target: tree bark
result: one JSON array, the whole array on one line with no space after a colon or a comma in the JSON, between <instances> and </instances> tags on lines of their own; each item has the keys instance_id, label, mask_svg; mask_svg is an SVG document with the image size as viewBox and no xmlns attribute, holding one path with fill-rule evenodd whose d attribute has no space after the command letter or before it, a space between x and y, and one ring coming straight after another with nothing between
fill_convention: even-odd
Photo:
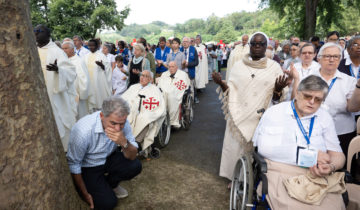
<instances>
[{"instance_id":1,"label":"tree bark","mask_svg":"<svg viewBox=\"0 0 360 210\"><path fill-rule=\"evenodd\" d=\"M304 32L305 30L304 37L302 37L306 40L315 35L316 25L316 11L318 3L318 0L306 0L306 4L305 7L306 11L305 16L305 25Z\"/></svg>"},{"instance_id":2,"label":"tree bark","mask_svg":"<svg viewBox=\"0 0 360 210\"><path fill-rule=\"evenodd\" d=\"M78 195L73 185L63 149L51 108L42 72L29 12L29 4L28 0L0 1L0 121L0 209L83 209L88 208Z\"/></svg>"}]
</instances>

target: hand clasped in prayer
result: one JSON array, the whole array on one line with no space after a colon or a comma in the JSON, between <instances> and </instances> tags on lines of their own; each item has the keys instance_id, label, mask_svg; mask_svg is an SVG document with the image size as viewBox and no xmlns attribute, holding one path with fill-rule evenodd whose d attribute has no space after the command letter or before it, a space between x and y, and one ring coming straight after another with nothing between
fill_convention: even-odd
<instances>
[{"instance_id":1,"label":"hand clasped in prayer","mask_svg":"<svg viewBox=\"0 0 360 210\"><path fill-rule=\"evenodd\" d=\"M57 58L53 64L50 64L46 66L46 70L50 71L54 71L54 72L58 73Z\"/></svg>"},{"instance_id":2,"label":"hand clasped in prayer","mask_svg":"<svg viewBox=\"0 0 360 210\"><path fill-rule=\"evenodd\" d=\"M100 66L101 69L105 71L105 67L102 61L95 61L95 63L99 66Z\"/></svg>"}]
</instances>

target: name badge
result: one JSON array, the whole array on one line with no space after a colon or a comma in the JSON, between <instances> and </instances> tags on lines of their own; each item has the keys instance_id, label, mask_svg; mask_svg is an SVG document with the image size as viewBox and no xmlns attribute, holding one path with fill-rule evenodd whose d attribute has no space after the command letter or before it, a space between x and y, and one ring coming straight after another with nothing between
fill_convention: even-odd
<instances>
[{"instance_id":1,"label":"name badge","mask_svg":"<svg viewBox=\"0 0 360 210\"><path fill-rule=\"evenodd\" d=\"M317 157L318 153L316 150L303 147L298 147L297 150L297 165L301 167L307 167L305 168L311 167L317 164Z\"/></svg>"}]
</instances>

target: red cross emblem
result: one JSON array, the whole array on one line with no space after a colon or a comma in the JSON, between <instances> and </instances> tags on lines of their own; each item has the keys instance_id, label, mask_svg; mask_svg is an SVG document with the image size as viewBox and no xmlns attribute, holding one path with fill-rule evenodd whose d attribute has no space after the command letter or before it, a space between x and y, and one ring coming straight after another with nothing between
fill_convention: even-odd
<instances>
[{"instance_id":1,"label":"red cross emblem","mask_svg":"<svg viewBox=\"0 0 360 210\"><path fill-rule=\"evenodd\" d=\"M180 91L186 89L187 86L183 80L181 80L175 83L174 84Z\"/></svg>"},{"instance_id":2,"label":"red cross emblem","mask_svg":"<svg viewBox=\"0 0 360 210\"><path fill-rule=\"evenodd\" d=\"M158 102L155 98L154 100L154 97L149 97L149 99L145 99L142 101L142 105L146 108L145 109L151 110L149 111L153 110L159 106L159 100Z\"/></svg>"}]
</instances>

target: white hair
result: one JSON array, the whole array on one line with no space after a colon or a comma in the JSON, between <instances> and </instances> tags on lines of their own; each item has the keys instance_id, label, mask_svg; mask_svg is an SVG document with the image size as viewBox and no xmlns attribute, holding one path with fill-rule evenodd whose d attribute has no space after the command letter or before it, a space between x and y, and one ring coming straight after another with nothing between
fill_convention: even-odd
<instances>
[{"instance_id":1,"label":"white hair","mask_svg":"<svg viewBox=\"0 0 360 210\"><path fill-rule=\"evenodd\" d=\"M154 77L153 71L152 73L150 70L144 70L141 72L145 72L145 71L149 72L149 73L151 77L151 78L155 78Z\"/></svg>"},{"instance_id":2,"label":"white hair","mask_svg":"<svg viewBox=\"0 0 360 210\"><path fill-rule=\"evenodd\" d=\"M182 41L183 40L184 42L185 39L189 41L190 42L191 41L189 37L183 37Z\"/></svg>"},{"instance_id":3,"label":"white hair","mask_svg":"<svg viewBox=\"0 0 360 210\"><path fill-rule=\"evenodd\" d=\"M318 60L323 54L323 51L328 48L335 47L339 49L339 53L341 56L340 61L342 58L342 47L338 44L330 42L329 42L325 44L320 48L320 49L317 56Z\"/></svg>"},{"instance_id":4,"label":"white hair","mask_svg":"<svg viewBox=\"0 0 360 210\"><path fill-rule=\"evenodd\" d=\"M64 44L68 44L70 48L74 49L75 47L74 43L72 42L74 41L64 41L61 46L66 45Z\"/></svg>"}]
</instances>

